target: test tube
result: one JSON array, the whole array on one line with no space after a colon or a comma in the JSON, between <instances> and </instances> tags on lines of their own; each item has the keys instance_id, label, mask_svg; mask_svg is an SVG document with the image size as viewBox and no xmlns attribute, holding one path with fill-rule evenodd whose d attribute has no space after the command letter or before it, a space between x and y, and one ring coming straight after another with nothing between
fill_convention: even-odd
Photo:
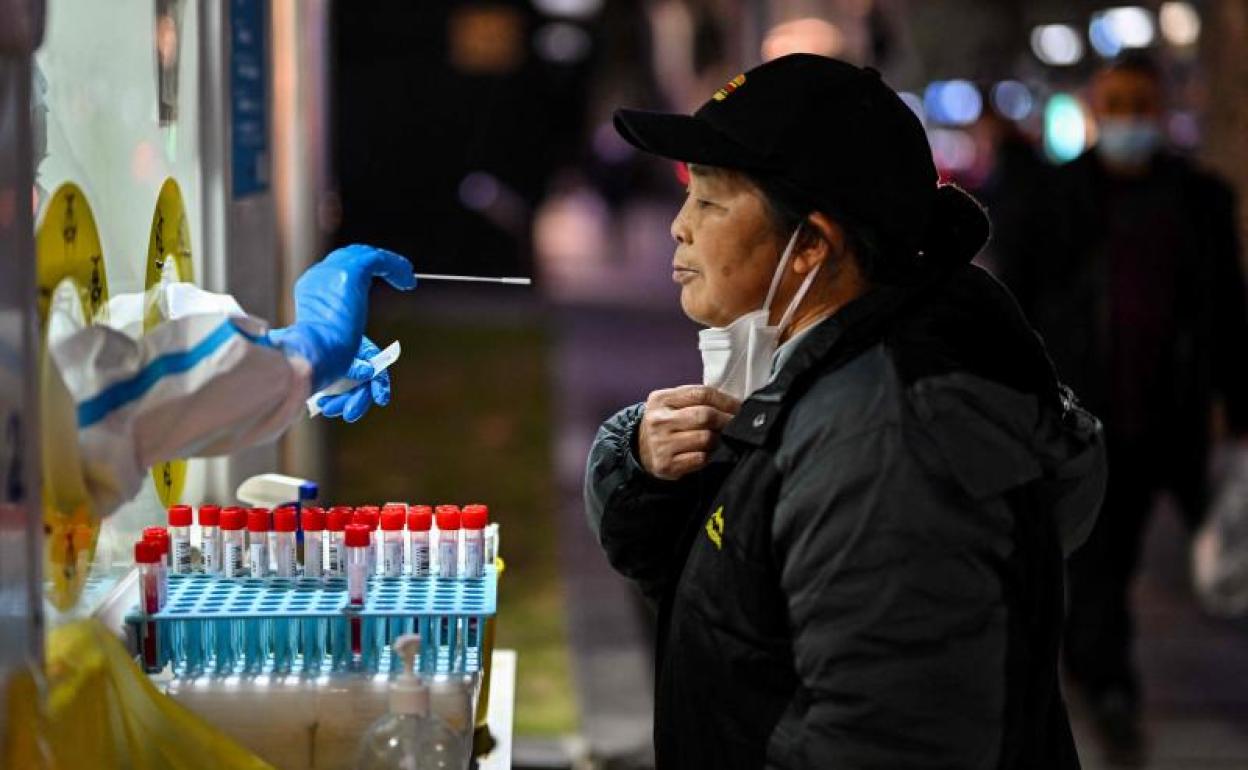
<instances>
[{"instance_id":1,"label":"test tube","mask_svg":"<svg viewBox=\"0 0 1248 770\"><path fill-rule=\"evenodd\" d=\"M158 564L160 572L159 586L161 591L160 602L162 607L167 599L170 545L170 539L168 531L163 527L147 527L142 532L142 539L153 543L157 546L159 555Z\"/></svg>"},{"instance_id":2,"label":"test tube","mask_svg":"<svg viewBox=\"0 0 1248 770\"><path fill-rule=\"evenodd\" d=\"M249 562L250 573L252 577L266 577L269 571L269 550L268 535L270 528L270 510L265 508L250 508L247 513L247 519Z\"/></svg>"},{"instance_id":3,"label":"test tube","mask_svg":"<svg viewBox=\"0 0 1248 770\"><path fill-rule=\"evenodd\" d=\"M484 505L466 505L462 512L461 520L463 533L464 571L462 577L467 578L479 578L483 576L485 564L485 528L488 523L488 508Z\"/></svg>"},{"instance_id":4,"label":"test tube","mask_svg":"<svg viewBox=\"0 0 1248 770\"><path fill-rule=\"evenodd\" d=\"M227 507L220 513L220 524L222 532L223 553L222 562L222 574L228 578L236 578L244 576L244 557L246 550L243 531L246 519L246 511L239 507Z\"/></svg>"},{"instance_id":5,"label":"test tube","mask_svg":"<svg viewBox=\"0 0 1248 770\"><path fill-rule=\"evenodd\" d=\"M345 574L346 556L344 533L345 526L351 523L352 509L348 506L338 506L330 509L327 518L327 528L329 532L329 543L327 573L331 576L339 577Z\"/></svg>"},{"instance_id":6,"label":"test tube","mask_svg":"<svg viewBox=\"0 0 1248 770\"><path fill-rule=\"evenodd\" d=\"M273 526L275 546L275 572L278 577L290 578L295 576L296 568L296 548L297 512L293 506L283 506L274 511L273 518Z\"/></svg>"},{"instance_id":7,"label":"test tube","mask_svg":"<svg viewBox=\"0 0 1248 770\"><path fill-rule=\"evenodd\" d=\"M175 574L189 574L192 570L190 531L193 515L192 507L186 505L175 505L168 509L169 534L171 543L171 571Z\"/></svg>"},{"instance_id":8,"label":"test tube","mask_svg":"<svg viewBox=\"0 0 1248 770\"><path fill-rule=\"evenodd\" d=\"M162 573L159 562L161 558L159 546L156 542L144 539L134 545L134 559L139 572L139 584L142 600L142 608L144 615L153 616L161 609L161 592L159 584ZM150 670L159 669L159 647L157 637L157 625L153 620L144 624L143 655L145 667Z\"/></svg>"},{"instance_id":9,"label":"test tube","mask_svg":"<svg viewBox=\"0 0 1248 770\"><path fill-rule=\"evenodd\" d=\"M368 554L369 575L376 574L379 560L378 555L378 538L376 534L379 525L380 509L375 506L360 506L355 508L352 520L354 524L362 524L368 526L370 533L370 544Z\"/></svg>"},{"instance_id":10,"label":"test tube","mask_svg":"<svg viewBox=\"0 0 1248 770\"><path fill-rule=\"evenodd\" d=\"M323 537L323 531L325 527L325 511L318 507L311 506L303 508L302 516L302 527L304 534L303 571L304 577L315 578L321 578L324 572Z\"/></svg>"},{"instance_id":11,"label":"test tube","mask_svg":"<svg viewBox=\"0 0 1248 770\"><path fill-rule=\"evenodd\" d=\"M410 550L409 562L410 566L410 574L414 577L427 577L430 573L430 532L433 520L433 509L429 506L412 506L409 510L407 518L407 524L409 532Z\"/></svg>"},{"instance_id":12,"label":"test tube","mask_svg":"<svg viewBox=\"0 0 1248 770\"><path fill-rule=\"evenodd\" d=\"M346 569L349 607L358 610L364 607L369 572L368 555L370 549L371 532L366 524L350 524L345 527L346 558L347 562ZM361 646L360 617L351 617L352 652L359 655Z\"/></svg>"},{"instance_id":13,"label":"test tube","mask_svg":"<svg viewBox=\"0 0 1248 770\"><path fill-rule=\"evenodd\" d=\"M458 506L444 505L437 508L436 518L438 529L439 578L456 578L458 574L459 548L460 512Z\"/></svg>"},{"instance_id":14,"label":"test tube","mask_svg":"<svg viewBox=\"0 0 1248 770\"><path fill-rule=\"evenodd\" d=\"M200 530L201 565L204 573L211 574L220 574L222 566L222 552L219 526L220 518L220 507L215 505L202 505L198 512L198 519Z\"/></svg>"},{"instance_id":15,"label":"test tube","mask_svg":"<svg viewBox=\"0 0 1248 770\"><path fill-rule=\"evenodd\" d=\"M403 571L404 539L403 531L406 515L404 508L387 506L381 513L380 521L382 544L382 574L386 577L400 577Z\"/></svg>"}]
</instances>

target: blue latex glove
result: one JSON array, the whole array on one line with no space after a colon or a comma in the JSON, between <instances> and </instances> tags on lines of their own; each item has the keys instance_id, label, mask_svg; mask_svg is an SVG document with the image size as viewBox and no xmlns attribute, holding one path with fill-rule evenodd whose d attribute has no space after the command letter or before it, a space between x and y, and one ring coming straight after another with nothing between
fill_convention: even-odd
<instances>
[{"instance_id":1,"label":"blue latex glove","mask_svg":"<svg viewBox=\"0 0 1248 770\"><path fill-rule=\"evenodd\" d=\"M391 392L389 370L385 370L376 376L367 361L382 351L365 335L361 340L360 347L346 376L354 380L362 380L361 384L346 393L323 397L317 402L324 416L331 418L341 416L348 424L357 421L375 404L384 407L389 403Z\"/></svg>"},{"instance_id":2,"label":"blue latex glove","mask_svg":"<svg viewBox=\"0 0 1248 770\"><path fill-rule=\"evenodd\" d=\"M358 244L335 250L300 276L294 287L295 323L288 327L270 331L269 339L288 353L303 357L313 367L312 392L320 390L347 374L360 346L368 310L368 293L374 278L379 277L395 288L406 291L416 287L416 282L410 262L403 257L385 250Z\"/></svg>"}]
</instances>

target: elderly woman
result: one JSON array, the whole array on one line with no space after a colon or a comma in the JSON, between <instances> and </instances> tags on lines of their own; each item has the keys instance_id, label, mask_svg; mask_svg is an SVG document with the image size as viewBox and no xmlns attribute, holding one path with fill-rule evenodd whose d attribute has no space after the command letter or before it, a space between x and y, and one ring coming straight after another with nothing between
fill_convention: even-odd
<instances>
[{"instance_id":1,"label":"elderly woman","mask_svg":"<svg viewBox=\"0 0 1248 770\"><path fill-rule=\"evenodd\" d=\"M987 238L988 223L977 203L956 188L939 184L920 122L873 71L809 54L769 62L732 80L692 117L620 110L615 127L637 148L690 164L689 196L672 224L674 277L686 315L708 327L700 336L705 382L657 391L607 420L596 438L585 481L589 517L614 568L638 583L658 607L655 742L659 770L709 768L1063 768L1079 766L1058 684L1057 659L1063 608L1063 558L1086 536L1100 504L1106 470L1099 425L1058 382L1042 345L1005 289L969 262Z\"/></svg>"}]
</instances>

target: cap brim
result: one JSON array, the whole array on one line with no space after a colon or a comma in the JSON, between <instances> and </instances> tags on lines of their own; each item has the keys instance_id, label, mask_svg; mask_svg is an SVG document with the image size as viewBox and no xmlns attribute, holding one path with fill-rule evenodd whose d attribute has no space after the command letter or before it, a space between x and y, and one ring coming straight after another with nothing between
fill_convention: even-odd
<instances>
[{"instance_id":1,"label":"cap brim","mask_svg":"<svg viewBox=\"0 0 1248 770\"><path fill-rule=\"evenodd\" d=\"M616 109L613 121L617 132L629 143L640 150L663 157L687 163L746 170L766 170L769 165L752 151L729 138L704 120L694 116L625 109Z\"/></svg>"}]
</instances>

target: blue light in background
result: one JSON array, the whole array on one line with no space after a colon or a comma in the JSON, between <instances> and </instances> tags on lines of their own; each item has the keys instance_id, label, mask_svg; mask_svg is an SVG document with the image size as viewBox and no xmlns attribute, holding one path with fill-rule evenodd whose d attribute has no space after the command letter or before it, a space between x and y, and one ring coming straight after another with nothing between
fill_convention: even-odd
<instances>
[{"instance_id":1,"label":"blue light in background","mask_svg":"<svg viewBox=\"0 0 1248 770\"><path fill-rule=\"evenodd\" d=\"M1019 121L1023 120L1030 116L1035 106L1035 100L1030 90L1026 85L1016 80L1006 80L998 83L992 88L991 97L992 103L997 112L1010 120Z\"/></svg>"},{"instance_id":2,"label":"blue light in background","mask_svg":"<svg viewBox=\"0 0 1248 770\"><path fill-rule=\"evenodd\" d=\"M968 125L978 119L982 111L983 103L981 94L973 84L966 80L933 81L925 88L923 105L929 118L937 123L951 125Z\"/></svg>"},{"instance_id":3,"label":"blue light in background","mask_svg":"<svg viewBox=\"0 0 1248 770\"><path fill-rule=\"evenodd\" d=\"M1089 38L1093 46L1102 57L1111 58L1118 55L1124 48L1143 48L1152 44L1156 35L1156 27L1152 14L1146 9L1136 6L1124 6L1104 10L1093 15L1089 25Z\"/></svg>"},{"instance_id":4,"label":"blue light in background","mask_svg":"<svg viewBox=\"0 0 1248 770\"><path fill-rule=\"evenodd\" d=\"M1107 20L1102 16L1098 15L1091 20L1089 27L1089 39L1094 49L1104 58L1112 58L1118 55L1122 49L1122 45L1115 35Z\"/></svg>"}]
</instances>

